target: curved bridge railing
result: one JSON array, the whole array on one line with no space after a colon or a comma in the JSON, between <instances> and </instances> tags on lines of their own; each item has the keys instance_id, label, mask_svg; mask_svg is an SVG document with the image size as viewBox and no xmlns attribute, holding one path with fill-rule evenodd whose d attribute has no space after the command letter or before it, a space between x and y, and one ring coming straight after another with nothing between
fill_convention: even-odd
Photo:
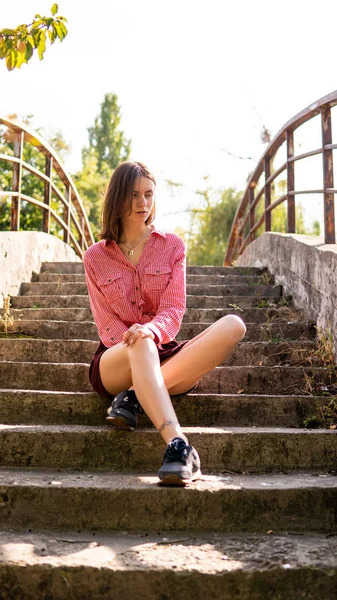
<instances>
[{"instance_id":1,"label":"curved bridge railing","mask_svg":"<svg viewBox=\"0 0 337 600\"><path fill-rule=\"evenodd\" d=\"M11 189L0 189L0 197L11 197L10 231L20 231L20 216L22 202L33 204L42 210L42 231L49 234L54 233L73 248L78 256L82 257L85 250L95 242L84 207L74 184L70 176L65 170L57 154L38 134L23 123L9 118L0 118L0 123L7 128L4 134L6 141L12 143L13 155L5 154L0 154L0 160L10 163L12 167L12 182ZM43 183L43 202L22 192L23 176L27 171ZM24 160L24 149L26 144L32 144L45 158L45 167L43 172ZM52 221L56 227L51 227Z\"/></svg>"},{"instance_id":2,"label":"curved bridge railing","mask_svg":"<svg viewBox=\"0 0 337 600\"><path fill-rule=\"evenodd\" d=\"M295 201L296 195L305 194L322 194L324 201L324 238L326 244L336 244L335 223L334 196L337 192L334 188L333 155L333 150L337 149L337 144L332 144L332 131L331 108L337 104L337 90L318 100L296 115L286 123L270 143L250 178L234 219L228 243L224 264L229 267L234 261L256 237L257 230L264 226L264 231L271 231L272 213L275 208L286 201L287 208L287 233L296 233L296 222ZM322 187L318 189L311 189L303 190L295 188L295 163L310 157L322 154ZM321 115L321 143L320 147L301 154L295 154L294 147L294 133L297 129L317 115ZM286 193L272 199L272 186L276 179L281 173L285 173ZM275 170L272 165L277 152L284 143L286 147L286 160L280 167ZM256 213L259 202L264 199L263 211L259 217Z\"/></svg>"}]
</instances>

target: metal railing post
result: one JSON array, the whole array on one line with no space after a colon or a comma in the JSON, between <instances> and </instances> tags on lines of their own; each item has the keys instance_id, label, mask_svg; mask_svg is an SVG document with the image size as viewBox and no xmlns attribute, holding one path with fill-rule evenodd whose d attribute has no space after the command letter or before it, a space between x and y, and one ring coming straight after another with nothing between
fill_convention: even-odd
<instances>
[{"instance_id":1,"label":"metal railing post","mask_svg":"<svg viewBox=\"0 0 337 600\"><path fill-rule=\"evenodd\" d=\"M69 244L70 240L70 230L71 208L71 186L68 186L65 191L65 196L68 203L68 206L64 205L63 219L66 224L68 228L64 229L63 237L63 241L68 244Z\"/></svg>"},{"instance_id":2,"label":"metal railing post","mask_svg":"<svg viewBox=\"0 0 337 600\"><path fill-rule=\"evenodd\" d=\"M255 207L252 207L254 200L255 195L254 192L254 188L250 186L249 191L249 219L250 237L250 241L253 241L255 238L255 231L253 232L252 230L255 224Z\"/></svg>"},{"instance_id":3,"label":"metal railing post","mask_svg":"<svg viewBox=\"0 0 337 600\"><path fill-rule=\"evenodd\" d=\"M50 156L45 156L45 173L49 180L50 181L45 181L44 186L44 203L49 207L43 210L43 231L48 234L50 233L50 211L52 191L51 179L52 177L52 170L53 158Z\"/></svg>"},{"instance_id":4,"label":"metal railing post","mask_svg":"<svg viewBox=\"0 0 337 600\"><path fill-rule=\"evenodd\" d=\"M264 190L265 202L265 231L270 233L271 229L271 212L267 210L271 203L271 187L270 183L265 183ZM270 157L266 157L264 161L265 182L269 179L270 175Z\"/></svg>"},{"instance_id":5,"label":"metal railing post","mask_svg":"<svg viewBox=\"0 0 337 600\"><path fill-rule=\"evenodd\" d=\"M10 227L11 231L19 231L20 227L21 190L22 180L22 161L24 138L24 132L19 133L13 135L14 156L19 159L19 162L13 163L13 169L12 190L18 194L16 196L12 196L11 209L11 218Z\"/></svg>"},{"instance_id":6,"label":"metal railing post","mask_svg":"<svg viewBox=\"0 0 337 600\"><path fill-rule=\"evenodd\" d=\"M289 193L295 191L295 183L294 162L289 160L294 157L294 138L293 131L287 130L286 134L287 154L287 233L296 233L296 218L295 201L295 197L294 193Z\"/></svg>"},{"instance_id":7,"label":"metal railing post","mask_svg":"<svg viewBox=\"0 0 337 600\"><path fill-rule=\"evenodd\" d=\"M325 105L321 111L322 141L323 174L323 182L324 214L324 235L326 244L335 244L336 240L335 233L335 221L334 198L334 193L328 190L328 188L333 189L334 185L333 166L333 153L332 149L327 149L326 145L332 144L331 110L330 105Z\"/></svg>"}]
</instances>

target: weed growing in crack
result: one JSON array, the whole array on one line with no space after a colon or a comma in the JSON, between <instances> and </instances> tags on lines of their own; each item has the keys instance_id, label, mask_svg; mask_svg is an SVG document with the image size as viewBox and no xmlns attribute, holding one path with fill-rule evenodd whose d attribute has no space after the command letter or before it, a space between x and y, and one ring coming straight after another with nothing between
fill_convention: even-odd
<instances>
[{"instance_id":1,"label":"weed growing in crack","mask_svg":"<svg viewBox=\"0 0 337 600\"><path fill-rule=\"evenodd\" d=\"M244 312L244 310L240 307L234 303L230 303L227 305L235 310L242 312Z\"/></svg>"},{"instance_id":2,"label":"weed growing in crack","mask_svg":"<svg viewBox=\"0 0 337 600\"><path fill-rule=\"evenodd\" d=\"M274 281L273 282L273 277L267 270L260 275L258 280L257 285L265 286L269 285L273 285Z\"/></svg>"},{"instance_id":3,"label":"weed growing in crack","mask_svg":"<svg viewBox=\"0 0 337 600\"><path fill-rule=\"evenodd\" d=\"M328 382L324 381L317 381L317 377L306 375L305 391L315 396L320 396L316 401L316 411L303 420L303 426L307 428L326 428L337 429L337 367L335 363L333 339L332 333L330 329L326 330L320 329L317 332L317 348L308 356L308 361L312 364L318 363L324 367Z\"/></svg>"},{"instance_id":4,"label":"weed growing in crack","mask_svg":"<svg viewBox=\"0 0 337 600\"><path fill-rule=\"evenodd\" d=\"M8 294L4 299L4 314L0 316L0 323L2 323L4 327L6 336L8 333L8 328L9 328L13 327L14 323L14 317L11 312L10 295Z\"/></svg>"},{"instance_id":5,"label":"weed growing in crack","mask_svg":"<svg viewBox=\"0 0 337 600\"><path fill-rule=\"evenodd\" d=\"M328 400L323 402L316 399L316 412L304 419L303 426L310 429L319 428L337 429L337 396L333 396Z\"/></svg>"}]
</instances>

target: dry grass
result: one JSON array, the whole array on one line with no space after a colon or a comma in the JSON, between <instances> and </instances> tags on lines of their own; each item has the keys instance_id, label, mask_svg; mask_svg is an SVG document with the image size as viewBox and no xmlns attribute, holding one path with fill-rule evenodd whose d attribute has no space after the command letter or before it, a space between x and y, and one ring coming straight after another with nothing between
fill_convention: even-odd
<instances>
[{"instance_id":1,"label":"dry grass","mask_svg":"<svg viewBox=\"0 0 337 600\"><path fill-rule=\"evenodd\" d=\"M11 307L10 302L10 297L8 294L4 299L4 314L0 316L0 323L4 326L5 334L9 333L8 332L8 328L9 328L13 327L14 323L14 318L10 310Z\"/></svg>"}]
</instances>

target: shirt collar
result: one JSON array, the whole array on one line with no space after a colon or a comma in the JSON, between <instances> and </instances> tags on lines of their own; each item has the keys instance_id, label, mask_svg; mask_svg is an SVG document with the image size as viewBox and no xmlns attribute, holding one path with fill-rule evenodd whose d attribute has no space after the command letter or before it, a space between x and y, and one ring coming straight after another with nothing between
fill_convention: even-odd
<instances>
[{"instance_id":1,"label":"shirt collar","mask_svg":"<svg viewBox=\"0 0 337 600\"><path fill-rule=\"evenodd\" d=\"M165 238L166 238L167 234L163 230L157 229L157 227L153 224L150 225L151 230L151 234L154 233ZM111 240L103 240L104 244L104 246L111 245Z\"/></svg>"}]
</instances>

